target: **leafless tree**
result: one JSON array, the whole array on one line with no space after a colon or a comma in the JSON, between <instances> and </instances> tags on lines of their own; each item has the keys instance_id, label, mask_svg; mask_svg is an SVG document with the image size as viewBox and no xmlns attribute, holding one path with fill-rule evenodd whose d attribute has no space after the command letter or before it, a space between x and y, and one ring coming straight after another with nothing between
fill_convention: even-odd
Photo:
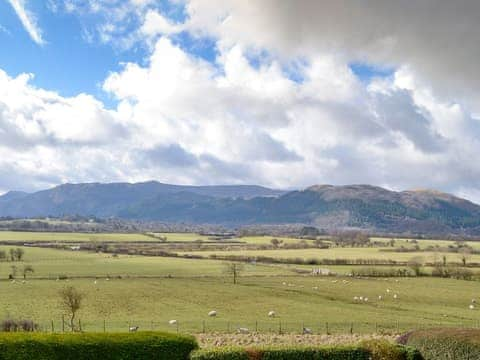
<instances>
[{"instance_id":1,"label":"leafless tree","mask_svg":"<svg viewBox=\"0 0 480 360\"><path fill-rule=\"evenodd\" d=\"M229 275L232 276L233 280L233 284L237 284L237 279L244 268L244 265L240 263L230 262L225 264L225 267L224 272Z\"/></svg>"},{"instance_id":2,"label":"leafless tree","mask_svg":"<svg viewBox=\"0 0 480 360\"><path fill-rule=\"evenodd\" d=\"M70 319L70 326L73 332L75 330L75 325L74 321L77 313L80 310L83 298L84 298L84 294L79 291L73 287L71 286L65 288L60 291L61 303L62 308L69 313Z\"/></svg>"}]
</instances>

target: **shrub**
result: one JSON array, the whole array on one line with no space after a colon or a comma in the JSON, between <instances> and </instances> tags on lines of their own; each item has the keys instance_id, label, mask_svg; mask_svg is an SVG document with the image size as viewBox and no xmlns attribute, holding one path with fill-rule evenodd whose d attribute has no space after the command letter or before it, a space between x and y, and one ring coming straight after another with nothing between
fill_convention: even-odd
<instances>
[{"instance_id":1,"label":"shrub","mask_svg":"<svg viewBox=\"0 0 480 360\"><path fill-rule=\"evenodd\" d=\"M370 352L366 349L353 346L339 346L337 347L324 347L312 348L302 347L270 348L257 348L251 349L229 348L220 348L201 350L194 353L191 358L193 360L321 360L370 360Z\"/></svg>"},{"instance_id":2,"label":"shrub","mask_svg":"<svg viewBox=\"0 0 480 360\"><path fill-rule=\"evenodd\" d=\"M399 344L395 345L385 340L368 340L360 343L360 346L366 349L370 352L371 356L371 360L421 360L422 357L419 351L414 348L405 346Z\"/></svg>"},{"instance_id":3,"label":"shrub","mask_svg":"<svg viewBox=\"0 0 480 360\"><path fill-rule=\"evenodd\" d=\"M227 348L206 349L198 350L191 354L191 360L249 360L249 355L245 349L239 348L233 348L225 347Z\"/></svg>"},{"instance_id":4,"label":"shrub","mask_svg":"<svg viewBox=\"0 0 480 360\"><path fill-rule=\"evenodd\" d=\"M425 360L445 360L456 359L454 360L480 359L480 329L430 329L411 332L406 339L407 344L416 348L420 351Z\"/></svg>"},{"instance_id":5,"label":"shrub","mask_svg":"<svg viewBox=\"0 0 480 360\"><path fill-rule=\"evenodd\" d=\"M122 334L118 333L103 334L97 333L69 334L11 333L0 334L0 360L27 360L31 359L42 360L89 360L93 359L112 360L145 360L150 359L173 360L187 360L191 351L197 348L197 344L193 337L153 332L140 332L135 334L127 333Z\"/></svg>"}]
</instances>

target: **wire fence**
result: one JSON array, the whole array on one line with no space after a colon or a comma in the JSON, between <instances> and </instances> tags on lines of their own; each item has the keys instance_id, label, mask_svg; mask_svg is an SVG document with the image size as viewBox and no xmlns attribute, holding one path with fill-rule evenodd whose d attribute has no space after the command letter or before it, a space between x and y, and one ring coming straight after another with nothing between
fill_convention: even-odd
<instances>
[{"instance_id":1,"label":"wire fence","mask_svg":"<svg viewBox=\"0 0 480 360\"><path fill-rule=\"evenodd\" d=\"M276 319L269 321L249 321L217 319L213 319L198 321L175 321L171 323L167 321L135 321L134 319L126 321L115 321L111 320L97 321L84 321L80 319L75 321L75 329L85 332L127 332L138 327L138 331L162 331L194 334L207 333L251 333L274 334L314 334L319 335L352 334L397 334L413 330L441 327L460 328L480 328L480 322L475 320L458 323L446 322L425 322L417 323L396 321L390 322L293 322ZM71 331L70 322L66 318L40 321L38 331L59 333Z\"/></svg>"}]
</instances>

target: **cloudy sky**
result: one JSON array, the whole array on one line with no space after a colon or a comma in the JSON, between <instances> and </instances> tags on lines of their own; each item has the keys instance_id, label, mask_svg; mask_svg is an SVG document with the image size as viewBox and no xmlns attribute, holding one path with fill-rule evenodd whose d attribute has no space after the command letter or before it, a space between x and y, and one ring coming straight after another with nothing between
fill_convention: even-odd
<instances>
[{"instance_id":1,"label":"cloudy sky","mask_svg":"<svg viewBox=\"0 0 480 360\"><path fill-rule=\"evenodd\" d=\"M0 0L0 193L11 189L33 191L66 182L158 181L182 184L258 184L280 188L300 188L314 184L370 183L398 190L417 188L436 188L480 202L480 59L480 1L422 0L414 1L356 0L328 1L308 0L162 0Z\"/></svg>"}]
</instances>

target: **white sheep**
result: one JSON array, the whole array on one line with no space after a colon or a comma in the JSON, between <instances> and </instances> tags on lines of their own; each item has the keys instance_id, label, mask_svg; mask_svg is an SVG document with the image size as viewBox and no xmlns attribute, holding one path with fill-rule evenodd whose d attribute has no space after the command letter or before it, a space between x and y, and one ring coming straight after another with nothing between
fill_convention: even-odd
<instances>
[{"instance_id":1,"label":"white sheep","mask_svg":"<svg viewBox=\"0 0 480 360\"><path fill-rule=\"evenodd\" d=\"M272 317L272 318L276 316L276 315L275 311L269 311L268 316L268 317Z\"/></svg>"},{"instance_id":2,"label":"white sheep","mask_svg":"<svg viewBox=\"0 0 480 360\"><path fill-rule=\"evenodd\" d=\"M391 293L389 292L392 290L388 289L386 291L387 293Z\"/></svg>"},{"instance_id":3,"label":"white sheep","mask_svg":"<svg viewBox=\"0 0 480 360\"><path fill-rule=\"evenodd\" d=\"M470 310L474 310L475 308L476 307L472 304L470 304L469 307Z\"/></svg>"},{"instance_id":4,"label":"white sheep","mask_svg":"<svg viewBox=\"0 0 480 360\"><path fill-rule=\"evenodd\" d=\"M217 311L213 310L209 312L208 315L210 317L216 317L217 315Z\"/></svg>"},{"instance_id":5,"label":"white sheep","mask_svg":"<svg viewBox=\"0 0 480 360\"><path fill-rule=\"evenodd\" d=\"M356 301L358 301L359 297L358 299L358 296L354 296L353 300Z\"/></svg>"},{"instance_id":6,"label":"white sheep","mask_svg":"<svg viewBox=\"0 0 480 360\"><path fill-rule=\"evenodd\" d=\"M365 297L364 300L366 302L368 302L369 298L368 300L368 297Z\"/></svg>"},{"instance_id":7,"label":"white sheep","mask_svg":"<svg viewBox=\"0 0 480 360\"><path fill-rule=\"evenodd\" d=\"M130 326L129 328L129 332L136 332L139 328L139 326Z\"/></svg>"},{"instance_id":8,"label":"white sheep","mask_svg":"<svg viewBox=\"0 0 480 360\"><path fill-rule=\"evenodd\" d=\"M393 296L394 299L397 299L398 297L397 293L396 295L395 293Z\"/></svg>"},{"instance_id":9,"label":"white sheep","mask_svg":"<svg viewBox=\"0 0 480 360\"><path fill-rule=\"evenodd\" d=\"M95 286L97 284L97 280L95 280L94 282Z\"/></svg>"},{"instance_id":10,"label":"white sheep","mask_svg":"<svg viewBox=\"0 0 480 360\"><path fill-rule=\"evenodd\" d=\"M238 333L243 334L247 334L249 333L249 329L247 328L241 327L240 326L237 330Z\"/></svg>"},{"instance_id":11,"label":"white sheep","mask_svg":"<svg viewBox=\"0 0 480 360\"><path fill-rule=\"evenodd\" d=\"M380 294L378 297L378 300L382 300L382 296Z\"/></svg>"},{"instance_id":12,"label":"white sheep","mask_svg":"<svg viewBox=\"0 0 480 360\"><path fill-rule=\"evenodd\" d=\"M176 325L177 324L177 320L171 320L167 323L169 323L169 325Z\"/></svg>"},{"instance_id":13,"label":"white sheep","mask_svg":"<svg viewBox=\"0 0 480 360\"><path fill-rule=\"evenodd\" d=\"M307 327L303 327L303 334L311 334L314 332L309 328Z\"/></svg>"},{"instance_id":14,"label":"white sheep","mask_svg":"<svg viewBox=\"0 0 480 360\"><path fill-rule=\"evenodd\" d=\"M359 299L361 301L363 301L363 296L360 296Z\"/></svg>"}]
</instances>

